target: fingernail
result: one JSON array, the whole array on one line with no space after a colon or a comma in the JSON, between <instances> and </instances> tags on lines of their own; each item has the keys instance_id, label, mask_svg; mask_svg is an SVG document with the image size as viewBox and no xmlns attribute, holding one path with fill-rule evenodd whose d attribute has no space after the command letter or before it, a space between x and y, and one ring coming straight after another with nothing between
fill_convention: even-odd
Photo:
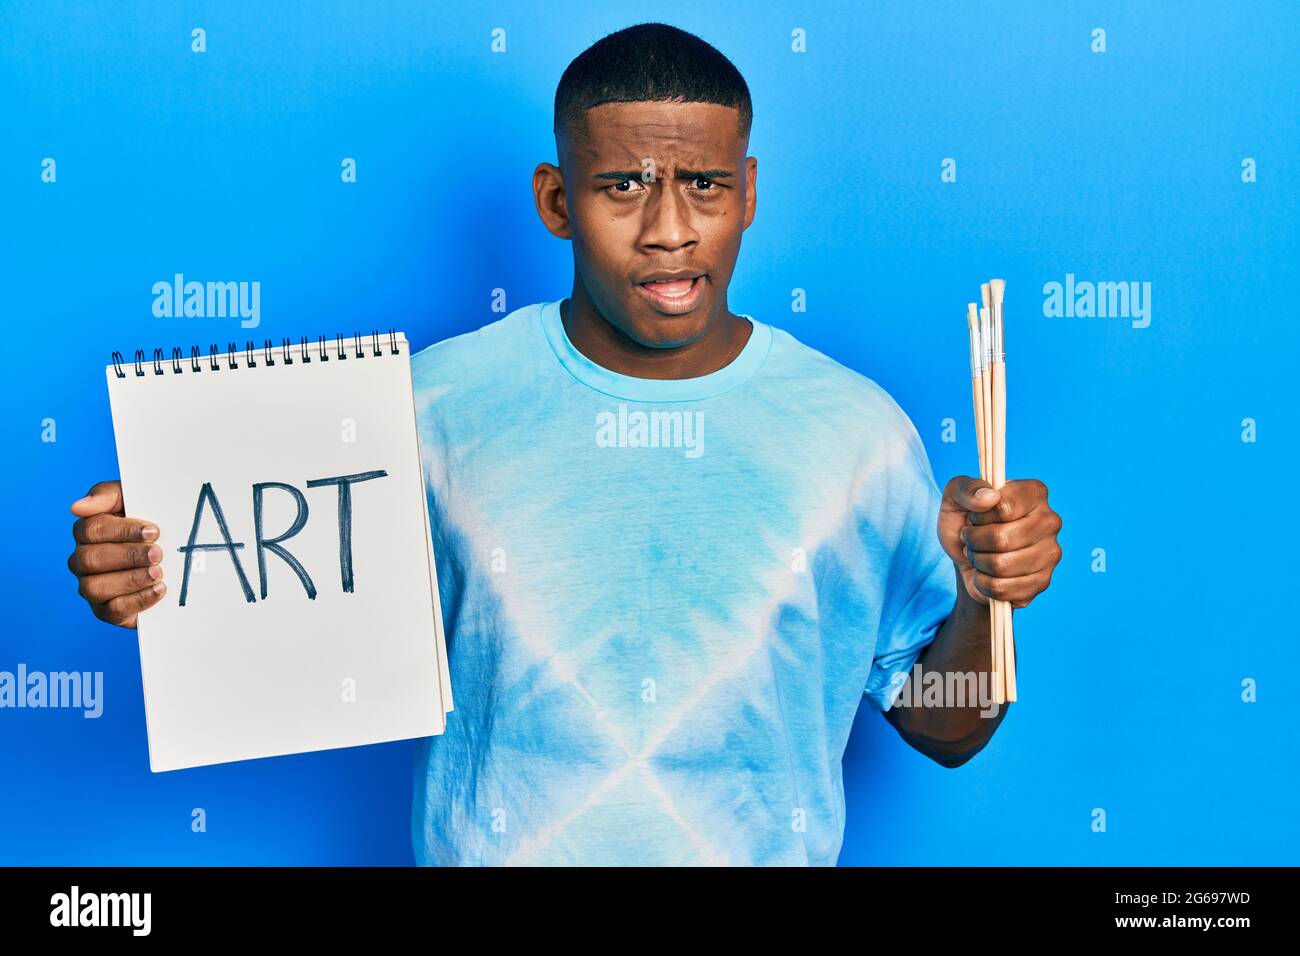
<instances>
[{"instance_id":1,"label":"fingernail","mask_svg":"<svg viewBox=\"0 0 1300 956\"><path fill-rule=\"evenodd\" d=\"M152 545L147 552L150 562L155 564L161 561L163 554L162 549L157 545Z\"/></svg>"},{"instance_id":2,"label":"fingernail","mask_svg":"<svg viewBox=\"0 0 1300 956\"><path fill-rule=\"evenodd\" d=\"M996 491L990 488L983 488L976 492L975 497L978 500L992 500L996 495Z\"/></svg>"},{"instance_id":3,"label":"fingernail","mask_svg":"<svg viewBox=\"0 0 1300 956\"><path fill-rule=\"evenodd\" d=\"M160 564L154 564L149 566L148 573L151 579L157 580L161 578L163 574L163 570Z\"/></svg>"},{"instance_id":4,"label":"fingernail","mask_svg":"<svg viewBox=\"0 0 1300 956\"><path fill-rule=\"evenodd\" d=\"M159 535L159 530L156 526L150 525L144 525L141 530L141 536L143 540L150 541L157 539Z\"/></svg>"},{"instance_id":5,"label":"fingernail","mask_svg":"<svg viewBox=\"0 0 1300 956\"><path fill-rule=\"evenodd\" d=\"M152 589L155 593L160 595L164 593L166 589L166 586L164 582L160 581L153 585Z\"/></svg>"},{"instance_id":6,"label":"fingernail","mask_svg":"<svg viewBox=\"0 0 1300 956\"><path fill-rule=\"evenodd\" d=\"M967 528L963 528L960 532L960 537L964 544L969 544Z\"/></svg>"}]
</instances>

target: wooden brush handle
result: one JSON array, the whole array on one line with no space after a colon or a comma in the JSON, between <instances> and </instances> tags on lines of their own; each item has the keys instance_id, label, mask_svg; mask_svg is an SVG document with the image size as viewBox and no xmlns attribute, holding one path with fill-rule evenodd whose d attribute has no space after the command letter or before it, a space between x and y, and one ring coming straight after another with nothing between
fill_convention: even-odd
<instances>
[{"instance_id":1,"label":"wooden brush handle","mask_svg":"<svg viewBox=\"0 0 1300 956\"><path fill-rule=\"evenodd\" d=\"M1005 485L1006 387L1006 367L1004 361L995 361L992 366L992 399L993 443L992 456L993 478L991 482L995 488L1001 489ZM1012 621L1012 609L1009 603L1002 601L994 601L998 607L995 640L999 647L998 656L1002 663L1003 702L1014 702L1016 698L1016 686Z\"/></svg>"}]
</instances>

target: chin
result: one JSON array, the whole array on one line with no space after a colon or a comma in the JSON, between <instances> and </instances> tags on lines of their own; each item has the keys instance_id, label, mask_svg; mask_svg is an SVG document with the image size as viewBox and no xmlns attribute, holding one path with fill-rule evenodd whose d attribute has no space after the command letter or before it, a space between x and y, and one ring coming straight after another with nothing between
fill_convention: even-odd
<instances>
[{"instance_id":1,"label":"chin","mask_svg":"<svg viewBox=\"0 0 1300 956\"><path fill-rule=\"evenodd\" d=\"M688 345L703 336L707 329L707 316L702 308L691 313L673 316L655 314L645 319L638 320L633 327L627 330L631 337L640 344L653 348L672 348Z\"/></svg>"}]
</instances>

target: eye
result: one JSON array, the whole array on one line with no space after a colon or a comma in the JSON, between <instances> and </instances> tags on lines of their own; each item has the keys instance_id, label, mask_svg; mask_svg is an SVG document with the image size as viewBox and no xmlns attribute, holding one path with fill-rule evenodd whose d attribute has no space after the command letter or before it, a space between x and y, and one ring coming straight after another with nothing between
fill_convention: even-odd
<instances>
[{"instance_id":1,"label":"eye","mask_svg":"<svg viewBox=\"0 0 1300 956\"><path fill-rule=\"evenodd\" d=\"M704 183L708 188L701 190L702 191L711 191L711 188L717 185L715 182L705 177L696 177L693 181L695 183Z\"/></svg>"},{"instance_id":2,"label":"eye","mask_svg":"<svg viewBox=\"0 0 1300 956\"><path fill-rule=\"evenodd\" d=\"M616 195L630 195L641 189L642 184L639 180L631 179L623 179L606 188L606 191Z\"/></svg>"}]
</instances>

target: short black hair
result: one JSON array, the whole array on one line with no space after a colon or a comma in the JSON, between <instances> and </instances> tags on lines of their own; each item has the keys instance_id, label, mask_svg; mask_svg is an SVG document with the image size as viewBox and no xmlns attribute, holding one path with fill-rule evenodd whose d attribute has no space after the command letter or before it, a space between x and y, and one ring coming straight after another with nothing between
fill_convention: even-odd
<instances>
[{"instance_id":1,"label":"short black hair","mask_svg":"<svg viewBox=\"0 0 1300 956\"><path fill-rule=\"evenodd\" d=\"M752 122L752 105L748 86L737 68L717 49L699 37L671 25L660 23L639 23L603 37L573 60L565 70L555 91L554 128L557 138L561 130L573 136L585 131L585 115L588 110L604 103L670 101L710 103L739 109L742 135L748 136Z\"/></svg>"}]
</instances>

